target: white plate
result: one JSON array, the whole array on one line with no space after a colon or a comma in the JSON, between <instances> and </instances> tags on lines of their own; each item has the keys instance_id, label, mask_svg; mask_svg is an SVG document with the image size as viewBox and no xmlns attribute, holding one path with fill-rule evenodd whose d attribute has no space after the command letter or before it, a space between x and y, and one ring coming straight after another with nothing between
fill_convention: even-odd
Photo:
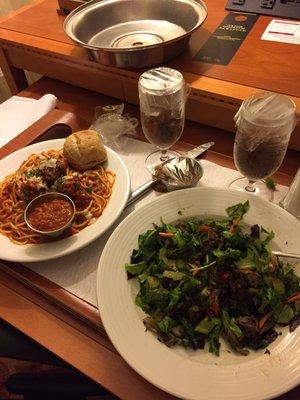
<instances>
[{"instance_id":1,"label":"white plate","mask_svg":"<svg viewBox=\"0 0 300 400\"><path fill-rule=\"evenodd\" d=\"M300 223L292 216L279 207L247 194L232 190L209 188L196 188L174 192L160 197L133 212L118 226L106 244L100 260L97 279L97 296L102 321L112 342L121 355L136 372L158 387L181 398L196 400L251 400L271 398L287 391L298 384L300 380L300 329L290 334L287 328L276 330L284 332L269 348L272 354L264 354L264 350L250 353L247 357L229 353L222 342L220 357L216 357L205 350L196 351L179 348L168 348L157 340L152 333L146 332L142 322L143 314L133 301L138 289L137 283L127 279L123 263L128 262L133 249L137 247L138 235L152 228L152 223L160 223L160 216L167 222L174 222L179 218L178 211L182 212L181 218L206 215L217 216L224 216L226 207L250 199L250 209L245 218L245 222L251 224L257 223L269 230L273 229L276 235L272 248L284 251L299 252Z\"/></svg>"},{"instance_id":2,"label":"white plate","mask_svg":"<svg viewBox=\"0 0 300 400\"><path fill-rule=\"evenodd\" d=\"M123 161L113 150L106 148L108 157L107 168L116 173L116 178L110 200L101 217L92 224L84 229L76 235L54 242L35 245L26 245L22 246L14 244L5 236L0 233L0 258L4 260L23 262L34 262L48 260L60 257L71 253L87 245L105 232L117 219L125 207L130 191L130 180L127 168ZM0 182L8 175L14 172L29 155L51 149L62 149L65 139L56 139L37 143L16 151L0 161Z\"/></svg>"}]
</instances>

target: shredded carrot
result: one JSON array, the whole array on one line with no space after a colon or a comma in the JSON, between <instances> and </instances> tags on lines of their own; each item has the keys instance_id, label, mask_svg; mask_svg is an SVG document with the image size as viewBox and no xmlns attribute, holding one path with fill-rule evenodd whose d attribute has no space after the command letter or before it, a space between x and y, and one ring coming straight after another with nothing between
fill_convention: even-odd
<instances>
[{"instance_id":1,"label":"shredded carrot","mask_svg":"<svg viewBox=\"0 0 300 400\"><path fill-rule=\"evenodd\" d=\"M270 311L261 318L258 323L258 328L261 330L267 321L271 316L272 315L272 311Z\"/></svg>"},{"instance_id":2,"label":"shredded carrot","mask_svg":"<svg viewBox=\"0 0 300 400\"><path fill-rule=\"evenodd\" d=\"M193 277L197 277L196 276L201 270L201 268L195 265L190 264L192 267L190 270L192 274Z\"/></svg>"},{"instance_id":3,"label":"shredded carrot","mask_svg":"<svg viewBox=\"0 0 300 400\"><path fill-rule=\"evenodd\" d=\"M295 301L300 300L300 292L298 293L297 293L289 298L287 301L289 303L291 303Z\"/></svg>"},{"instance_id":4,"label":"shredded carrot","mask_svg":"<svg viewBox=\"0 0 300 400\"><path fill-rule=\"evenodd\" d=\"M241 220L241 217L239 217L233 220L231 225L230 228L230 233L234 233L236 229L236 228L239 224Z\"/></svg>"},{"instance_id":5,"label":"shredded carrot","mask_svg":"<svg viewBox=\"0 0 300 400\"><path fill-rule=\"evenodd\" d=\"M170 232L159 232L159 236L166 238L170 238L174 236L174 233Z\"/></svg>"},{"instance_id":6,"label":"shredded carrot","mask_svg":"<svg viewBox=\"0 0 300 400\"><path fill-rule=\"evenodd\" d=\"M272 274L275 270L277 265L277 260L276 256L273 255L271 258L271 259L268 266L271 273L272 271Z\"/></svg>"}]
</instances>

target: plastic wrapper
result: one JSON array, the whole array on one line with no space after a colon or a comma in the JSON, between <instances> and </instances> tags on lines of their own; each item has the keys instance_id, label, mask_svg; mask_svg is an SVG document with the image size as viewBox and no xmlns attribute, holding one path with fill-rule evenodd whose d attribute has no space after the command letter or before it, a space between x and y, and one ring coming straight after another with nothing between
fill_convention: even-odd
<instances>
[{"instance_id":1,"label":"plastic wrapper","mask_svg":"<svg viewBox=\"0 0 300 400\"><path fill-rule=\"evenodd\" d=\"M179 71L169 68L162 67L150 70L142 74L139 80L139 95L141 115L141 119L144 133L148 140L162 150L166 150L178 140L182 133L184 125L185 115L185 104L189 91L189 87L185 82L182 75Z\"/></svg>"},{"instance_id":2,"label":"plastic wrapper","mask_svg":"<svg viewBox=\"0 0 300 400\"><path fill-rule=\"evenodd\" d=\"M169 68L162 67L147 71L140 76L139 83L139 94L141 111L147 114L151 114L156 111L157 108L169 111L176 110L180 115L184 110L186 100L190 91L190 87L185 82L182 75L179 71Z\"/></svg>"},{"instance_id":3,"label":"plastic wrapper","mask_svg":"<svg viewBox=\"0 0 300 400\"><path fill-rule=\"evenodd\" d=\"M169 191L186 187L192 186L198 182L201 178L203 174L203 170L199 162L191 158L185 157L175 157L169 161L162 164L156 167L154 173L154 179L161 180L166 187Z\"/></svg>"},{"instance_id":4,"label":"plastic wrapper","mask_svg":"<svg viewBox=\"0 0 300 400\"><path fill-rule=\"evenodd\" d=\"M286 96L279 94L268 92L263 92L254 95L244 100L240 108L234 118L238 131L244 135L243 142L245 147L247 145L247 150L252 152L260 145L265 142L280 148L287 146L291 134L296 124L295 104Z\"/></svg>"},{"instance_id":5,"label":"plastic wrapper","mask_svg":"<svg viewBox=\"0 0 300 400\"><path fill-rule=\"evenodd\" d=\"M118 105L111 105L103 107L100 106L95 108L95 118L90 128L90 129L94 130L100 134L105 145L113 149L117 150L121 150L125 148L127 144L128 137L136 137L136 129L138 125L138 120L132 117L128 114L123 114L124 108L124 104L120 104Z\"/></svg>"}]
</instances>

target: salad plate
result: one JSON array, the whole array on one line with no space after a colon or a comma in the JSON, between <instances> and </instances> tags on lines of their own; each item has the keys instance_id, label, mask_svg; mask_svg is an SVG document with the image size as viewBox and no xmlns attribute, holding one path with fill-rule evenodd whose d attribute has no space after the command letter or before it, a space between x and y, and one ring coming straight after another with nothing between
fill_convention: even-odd
<instances>
[{"instance_id":1,"label":"salad plate","mask_svg":"<svg viewBox=\"0 0 300 400\"><path fill-rule=\"evenodd\" d=\"M135 298L139 290L139 285L135 278L129 280L124 266L129 263L133 249L138 249L138 236L153 228L153 224L161 224L161 218L166 224L192 217L206 217L221 218L226 216L226 208L238 203L249 201L250 205L249 211L243 216L246 225L258 224L268 231L274 231L275 237L271 243L272 249L294 253L299 253L300 222L280 207L243 192L216 188L194 188L174 192L161 196L138 209L128 216L115 230L106 244L99 263L97 279L97 293L100 315L105 328L112 342L120 354L134 370L150 382L161 389L180 398L192 400L216 400L221 398L227 400L253 400L274 398L298 385L300 380L300 329L290 333L287 326L275 328L281 335L265 349L251 350L248 356L237 354L221 340L220 356L209 353L207 346L202 350L193 350L178 346L168 347L161 343L152 332L146 331L143 320L146 315L135 303ZM299 276L299 267L295 272Z\"/></svg>"}]
</instances>

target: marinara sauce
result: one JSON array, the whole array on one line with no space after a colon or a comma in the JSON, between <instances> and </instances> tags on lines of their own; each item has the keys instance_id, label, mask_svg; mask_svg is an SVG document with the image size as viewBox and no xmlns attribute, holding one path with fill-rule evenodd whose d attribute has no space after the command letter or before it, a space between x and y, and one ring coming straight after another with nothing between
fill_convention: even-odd
<instances>
[{"instance_id":1,"label":"marinara sauce","mask_svg":"<svg viewBox=\"0 0 300 400\"><path fill-rule=\"evenodd\" d=\"M68 223L72 217L73 213L73 209L71 205L67 200L56 198L52 199L48 199L36 205L31 211L28 217L29 222L32 227L37 230L45 232L54 231L60 229Z\"/></svg>"}]
</instances>

